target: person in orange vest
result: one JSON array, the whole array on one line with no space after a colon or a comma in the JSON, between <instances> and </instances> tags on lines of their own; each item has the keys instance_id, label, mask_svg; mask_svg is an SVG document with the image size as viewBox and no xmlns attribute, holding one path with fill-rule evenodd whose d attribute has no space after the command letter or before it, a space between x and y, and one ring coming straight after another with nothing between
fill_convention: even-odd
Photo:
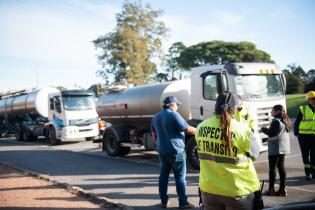
<instances>
[{"instance_id":1,"label":"person in orange vest","mask_svg":"<svg viewBox=\"0 0 315 210\"><path fill-rule=\"evenodd\" d=\"M315 179L315 91L310 91L306 94L307 104L299 107L299 109L294 125L294 135L298 137L300 147L303 161L304 165L304 169L306 177L306 180L310 181L311 179Z\"/></svg>"}]
</instances>

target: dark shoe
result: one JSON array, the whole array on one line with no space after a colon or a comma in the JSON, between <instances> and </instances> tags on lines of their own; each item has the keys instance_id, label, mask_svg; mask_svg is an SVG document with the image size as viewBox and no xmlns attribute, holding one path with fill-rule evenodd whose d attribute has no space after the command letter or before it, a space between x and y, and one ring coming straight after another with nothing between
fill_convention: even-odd
<instances>
[{"instance_id":1,"label":"dark shoe","mask_svg":"<svg viewBox=\"0 0 315 210\"><path fill-rule=\"evenodd\" d=\"M272 188L269 189L264 192L264 195L269 196L276 196L276 193L274 189Z\"/></svg>"},{"instance_id":2,"label":"dark shoe","mask_svg":"<svg viewBox=\"0 0 315 210\"><path fill-rule=\"evenodd\" d=\"M282 196L285 197L289 194L287 194L287 190L284 188L280 189L276 192L277 197L278 196Z\"/></svg>"},{"instance_id":3,"label":"dark shoe","mask_svg":"<svg viewBox=\"0 0 315 210\"><path fill-rule=\"evenodd\" d=\"M196 207L192 204L188 202L186 203L188 204L183 205L181 205L180 204L179 209L189 209L194 208Z\"/></svg>"},{"instance_id":4,"label":"dark shoe","mask_svg":"<svg viewBox=\"0 0 315 210\"><path fill-rule=\"evenodd\" d=\"M307 175L305 179L307 181L311 181L312 179L311 175Z\"/></svg>"},{"instance_id":5,"label":"dark shoe","mask_svg":"<svg viewBox=\"0 0 315 210\"><path fill-rule=\"evenodd\" d=\"M161 208L167 208L167 207L169 203L169 201L168 201L165 203L162 202L161 204Z\"/></svg>"}]
</instances>

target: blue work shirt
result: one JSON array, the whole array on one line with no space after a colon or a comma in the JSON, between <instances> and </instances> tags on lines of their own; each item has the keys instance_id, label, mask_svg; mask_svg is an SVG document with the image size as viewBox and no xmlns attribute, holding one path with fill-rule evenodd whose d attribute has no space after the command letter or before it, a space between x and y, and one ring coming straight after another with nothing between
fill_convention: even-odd
<instances>
[{"instance_id":1,"label":"blue work shirt","mask_svg":"<svg viewBox=\"0 0 315 210\"><path fill-rule=\"evenodd\" d=\"M152 120L151 127L152 131L157 134L157 141L156 145L158 153L162 155L172 155L184 152L185 148L185 138L184 129L189 126L187 122L182 118L180 114L171 110L167 108L165 108L155 115Z\"/></svg>"}]
</instances>

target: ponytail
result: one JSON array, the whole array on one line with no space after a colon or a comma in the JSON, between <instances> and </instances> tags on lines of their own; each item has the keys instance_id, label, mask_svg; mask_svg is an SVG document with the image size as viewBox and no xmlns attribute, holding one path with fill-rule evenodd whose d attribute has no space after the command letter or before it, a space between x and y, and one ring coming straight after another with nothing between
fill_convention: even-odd
<instances>
[{"instance_id":1,"label":"ponytail","mask_svg":"<svg viewBox=\"0 0 315 210\"><path fill-rule=\"evenodd\" d=\"M232 152L232 138L231 127L231 123L233 112L232 110L228 109L223 109L221 113L220 124L220 126L222 130L224 139L228 148L230 152L231 154Z\"/></svg>"}]
</instances>

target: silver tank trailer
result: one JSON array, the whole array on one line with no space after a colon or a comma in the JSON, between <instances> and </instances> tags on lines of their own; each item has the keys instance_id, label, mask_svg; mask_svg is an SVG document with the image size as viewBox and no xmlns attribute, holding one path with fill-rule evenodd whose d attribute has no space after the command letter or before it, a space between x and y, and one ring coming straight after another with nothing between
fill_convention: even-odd
<instances>
[{"instance_id":1,"label":"silver tank trailer","mask_svg":"<svg viewBox=\"0 0 315 210\"><path fill-rule=\"evenodd\" d=\"M121 125L141 129L141 128L146 129L150 126L151 119L155 113L159 112L162 108L163 100L168 96L174 96L182 103L179 107L179 112L184 119L187 120L191 118L190 105L190 80L179 80L172 82L141 86L125 89L118 91L112 91L105 94L100 97L97 103L97 113L106 121L114 125Z\"/></svg>"},{"instance_id":2,"label":"silver tank trailer","mask_svg":"<svg viewBox=\"0 0 315 210\"><path fill-rule=\"evenodd\" d=\"M47 118L48 114L49 103L48 98L49 93L60 92L55 88L49 87L29 92L25 94L10 97L6 98L0 100L0 118L9 120L16 119L23 119L29 116L33 119L35 119L40 116Z\"/></svg>"}]
</instances>

